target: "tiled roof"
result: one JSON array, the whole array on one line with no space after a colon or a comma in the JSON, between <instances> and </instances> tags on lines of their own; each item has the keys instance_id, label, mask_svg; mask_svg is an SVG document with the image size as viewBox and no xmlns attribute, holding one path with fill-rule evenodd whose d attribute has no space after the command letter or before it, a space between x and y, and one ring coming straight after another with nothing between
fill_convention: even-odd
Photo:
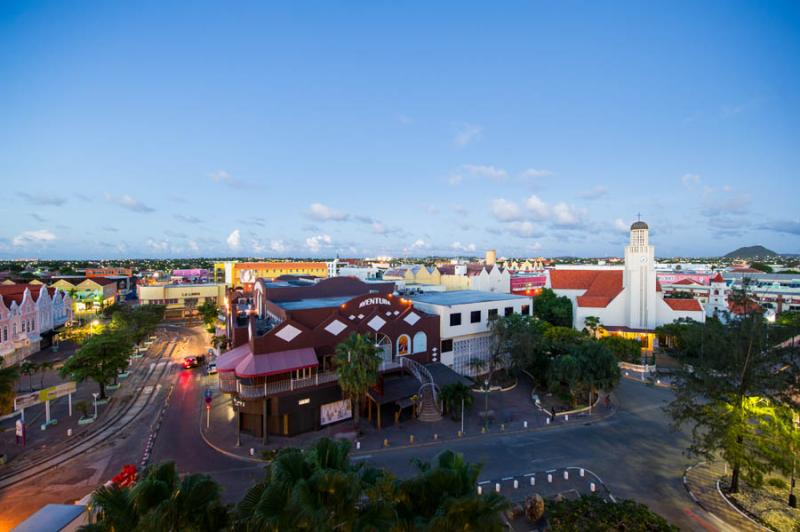
<instances>
[{"instance_id":1,"label":"tiled roof","mask_svg":"<svg viewBox=\"0 0 800 532\"><path fill-rule=\"evenodd\" d=\"M711 282L717 283L721 282L725 282L725 281L720 272L717 272L716 276L715 277L711 279Z\"/></svg>"},{"instance_id":2,"label":"tiled roof","mask_svg":"<svg viewBox=\"0 0 800 532\"><path fill-rule=\"evenodd\" d=\"M660 282L657 278L656 283L656 292L660 292L662 291L662 287Z\"/></svg>"},{"instance_id":3,"label":"tiled roof","mask_svg":"<svg viewBox=\"0 0 800 532\"><path fill-rule=\"evenodd\" d=\"M0 285L0 297L5 303L6 307L10 306L13 301L20 305L23 299L25 289L29 289L34 300L38 299L41 288L45 285L25 284L17 284L15 285ZM55 291L55 289L48 289L48 291L51 296Z\"/></svg>"},{"instance_id":4,"label":"tiled roof","mask_svg":"<svg viewBox=\"0 0 800 532\"><path fill-rule=\"evenodd\" d=\"M664 302L673 310L678 311L703 311L702 307L699 302L695 299L673 298L664 298Z\"/></svg>"},{"instance_id":5,"label":"tiled roof","mask_svg":"<svg viewBox=\"0 0 800 532\"><path fill-rule=\"evenodd\" d=\"M745 305L739 304L729 300L728 303L729 311L734 314L739 315L743 315L747 313L757 313L763 311L762 307L756 302L751 300L747 300L746 305L747 308L745 310Z\"/></svg>"},{"instance_id":6,"label":"tiled roof","mask_svg":"<svg viewBox=\"0 0 800 532\"><path fill-rule=\"evenodd\" d=\"M578 306L582 307L605 308L623 289L622 282L623 274L622 270L554 270L550 272L552 289L558 289L587 290L584 294L576 298Z\"/></svg>"},{"instance_id":7,"label":"tiled roof","mask_svg":"<svg viewBox=\"0 0 800 532\"><path fill-rule=\"evenodd\" d=\"M685 278L678 281L673 284L680 285L701 285L702 287L701 283L689 278Z\"/></svg>"}]
</instances>

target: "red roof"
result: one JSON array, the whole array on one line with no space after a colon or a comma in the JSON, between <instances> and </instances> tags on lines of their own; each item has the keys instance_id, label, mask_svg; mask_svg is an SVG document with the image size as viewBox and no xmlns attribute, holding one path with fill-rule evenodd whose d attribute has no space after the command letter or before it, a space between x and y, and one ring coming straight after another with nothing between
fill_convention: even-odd
<instances>
[{"instance_id":1,"label":"red roof","mask_svg":"<svg viewBox=\"0 0 800 532\"><path fill-rule=\"evenodd\" d=\"M678 281L673 284L680 285L701 285L702 287L701 283L689 278L685 278Z\"/></svg>"},{"instance_id":2,"label":"red roof","mask_svg":"<svg viewBox=\"0 0 800 532\"><path fill-rule=\"evenodd\" d=\"M739 304L729 300L728 303L729 311L737 315L743 315L747 313L758 313L763 312L762 307L757 303L755 301L749 300L746 301L746 310L745 305Z\"/></svg>"},{"instance_id":3,"label":"red roof","mask_svg":"<svg viewBox=\"0 0 800 532\"><path fill-rule=\"evenodd\" d=\"M34 300L38 299L39 294L44 285L36 284L16 284L14 285L0 285L0 299L4 300L6 307L9 307L14 300L18 305L21 304L24 294L25 289L29 289ZM51 296L55 293L55 289L49 287L48 291Z\"/></svg>"},{"instance_id":4,"label":"red roof","mask_svg":"<svg viewBox=\"0 0 800 532\"><path fill-rule=\"evenodd\" d=\"M703 311L701 304L695 299L673 298L664 298L664 302L673 310L678 311Z\"/></svg>"},{"instance_id":5,"label":"red roof","mask_svg":"<svg viewBox=\"0 0 800 532\"><path fill-rule=\"evenodd\" d=\"M623 289L622 283L623 275L622 270L552 270L550 274L551 278L551 285L553 289L560 289L587 290L584 294L576 298L578 306L584 307L605 308Z\"/></svg>"},{"instance_id":6,"label":"red roof","mask_svg":"<svg viewBox=\"0 0 800 532\"><path fill-rule=\"evenodd\" d=\"M656 292L660 292L662 291L662 287L660 282L657 278L656 283Z\"/></svg>"},{"instance_id":7,"label":"red roof","mask_svg":"<svg viewBox=\"0 0 800 532\"><path fill-rule=\"evenodd\" d=\"M756 269L748 267L743 267L741 268L735 268L731 270L731 272L738 273L764 273L763 271Z\"/></svg>"},{"instance_id":8,"label":"red roof","mask_svg":"<svg viewBox=\"0 0 800 532\"><path fill-rule=\"evenodd\" d=\"M716 276L710 280L714 283L724 282L726 282L725 281L720 272L717 272Z\"/></svg>"},{"instance_id":9,"label":"red roof","mask_svg":"<svg viewBox=\"0 0 800 532\"><path fill-rule=\"evenodd\" d=\"M319 364L313 348L302 348L291 350L254 355L249 353L236 365L235 372L236 376L242 378L248 378L286 373L294 370L318 366Z\"/></svg>"}]
</instances>

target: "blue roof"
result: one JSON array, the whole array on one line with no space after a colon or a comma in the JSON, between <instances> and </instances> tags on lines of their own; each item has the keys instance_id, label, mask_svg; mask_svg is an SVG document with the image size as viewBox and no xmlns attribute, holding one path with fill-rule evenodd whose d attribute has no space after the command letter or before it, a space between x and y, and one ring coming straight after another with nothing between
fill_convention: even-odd
<instances>
[{"instance_id":1,"label":"blue roof","mask_svg":"<svg viewBox=\"0 0 800 532\"><path fill-rule=\"evenodd\" d=\"M285 310L301 310L319 308L325 308L336 307L349 301L355 297L353 294L348 296L318 298L312 298L296 300L279 301L274 303Z\"/></svg>"},{"instance_id":2,"label":"blue roof","mask_svg":"<svg viewBox=\"0 0 800 532\"><path fill-rule=\"evenodd\" d=\"M499 293L471 290L461 290L457 291L431 292L406 296L410 299L415 302L446 306L491 302L518 300L530 300L530 297Z\"/></svg>"},{"instance_id":3,"label":"blue roof","mask_svg":"<svg viewBox=\"0 0 800 532\"><path fill-rule=\"evenodd\" d=\"M48 504L12 529L16 532L29 532L54 531L61 530L69 525L83 513L86 512L86 507L81 505L57 504Z\"/></svg>"}]
</instances>

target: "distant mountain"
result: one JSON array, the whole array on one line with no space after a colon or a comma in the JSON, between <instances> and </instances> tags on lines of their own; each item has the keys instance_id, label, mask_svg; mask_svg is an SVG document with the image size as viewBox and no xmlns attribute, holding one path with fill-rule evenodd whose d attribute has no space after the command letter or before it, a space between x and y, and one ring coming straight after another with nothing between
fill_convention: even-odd
<instances>
[{"instance_id":1,"label":"distant mountain","mask_svg":"<svg viewBox=\"0 0 800 532\"><path fill-rule=\"evenodd\" d=\"M761 245L741 247L725 255L724 258L738 259L768 258L766 257L779 257L779 254Z\"/></svg>"}]
</instances>

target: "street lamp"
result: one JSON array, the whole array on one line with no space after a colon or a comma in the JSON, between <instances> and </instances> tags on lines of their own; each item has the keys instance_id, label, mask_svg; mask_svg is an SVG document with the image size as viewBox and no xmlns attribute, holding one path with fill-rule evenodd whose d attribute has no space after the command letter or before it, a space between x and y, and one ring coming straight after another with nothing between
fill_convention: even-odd
<instances>
[{"instance_id":1,"label":"street lamp","mask_svg":"<svg viewBox=\"0 0 800 532\"><path fill-rule=\"evenodd\" d=\"M96 419L98 416L97 401L99 394L98 392L93 392L92 394L94 401L94 418Z\"/></svg>"},{"instance_id":2,"label":"street lamp","mask_svg":"<svg viewBox=\"0 0 800 532\"><path fill-rule=\"evenodd\" d=\"M96 319L94 319L90 324L90 336L93 336L93 331L94 327L98 325L99 323L100 322Z\"/></svg>"},{"instance_id":3,"label":"street lamp","mask_svg":"<svg viewBox=\"0 0 800 532\"><path fill-rule=\"evenodd\" d=\"M489 386L489 380L488 378L484 380L485 396L485 401L484 422L484 426L486 431L488 431L488 408Z\"/></svg>"},{"instance_id":4,"label":"street lamp","mask_svg":"<svg viewBox=\"0 0 800 532\"><path fill-rule=\"evenodd\" d=\"M790 491L788 501L789 506L793 508L797 508L797 498L794 493L794 489L796 482L795 474L796 458L796 453L793 453L792 464L792 474L790 482ZM800 415L793 416L793 423L795 430L800 430Z\"/></svg>"}]
</instances>

